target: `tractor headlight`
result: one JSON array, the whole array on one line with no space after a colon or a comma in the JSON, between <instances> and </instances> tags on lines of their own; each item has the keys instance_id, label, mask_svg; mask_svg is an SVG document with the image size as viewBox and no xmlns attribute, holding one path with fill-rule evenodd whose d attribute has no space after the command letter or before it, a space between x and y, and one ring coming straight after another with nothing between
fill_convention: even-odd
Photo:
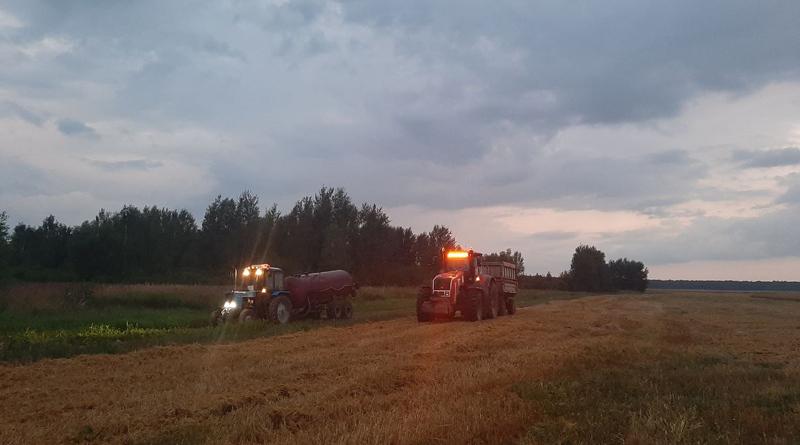
<instances>
[{"instance_id":1,"label":"tractor headlight","mask_svg":"<svg viewBox=\"0 0 800 445\"><path fill-rule=\"evenodd\" d=\"M233 301L228 301L230 302L225 302L223 307L226 309L231 309L236 308L236 303Z\"/></svg>"}]
</instances>

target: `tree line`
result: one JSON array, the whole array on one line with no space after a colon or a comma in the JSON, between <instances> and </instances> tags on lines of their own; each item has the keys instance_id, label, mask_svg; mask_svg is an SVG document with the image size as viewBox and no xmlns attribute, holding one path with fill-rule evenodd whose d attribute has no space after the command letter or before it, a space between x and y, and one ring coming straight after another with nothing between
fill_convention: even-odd
<instances>
[{"instance_id":1,"label":"tree line","mask_svg":"<svg viewBox=\"0 0 800 445\"><path fill-rule=\"evenodd\" d=\"M682 290L703 290L726 291L757 291L780 292L795 292L800 291L800 282L792 281L746 281L724 280L650 280L650 288L655 289Z\"/></svg>"},{"instance_id":2,"label":"tree line","mask_svg":"<svg viewBox=\"0 0 800 445\"><path fill-rule=\"evenodd\" d=\"M0 219L0 268L19 280L36 281L65 281L88 280L107 282L227 283L234 268L252 264L269 263L293 274L335 269L349 270L361 284L394 285L416 285L429 279L438 272L440 251L458 246L454 235L447 227L436 225L428 232L416 234L409 228L394 226L384 211L373 203L356 206L343 188L322 187L315 195L302 198L285 215L274 205L263 210L259 206L259 198L247 191L234 198L217 197L207 208L200 224L188 211L147 206L142 209L127 204L118 212L100 211L95 218L71 227L58 222L54 216L47 216L38 228L20 223L10 230L5 212ZM514 262L523 269L523 255L509 250L487 256Z\"/></svg>"},{"instance_id":3,"label":"tree line","mask_svg":"<svg viewBox=\"0 0 800 445\"><path fill-rule=\"evenodd\" d=\"M643 292L648 288L649 282L648 277L649 271L642 262L622 258L606 262L605 253L593 246L581 245L576 248L572 258L570 268L554 278L549 271L544 277L538 274L528 277L523 277L520 281L521 286L525 288L580 291L581 292L613 292L621 290L631 290Z\"/></svg>"}]
</instances>

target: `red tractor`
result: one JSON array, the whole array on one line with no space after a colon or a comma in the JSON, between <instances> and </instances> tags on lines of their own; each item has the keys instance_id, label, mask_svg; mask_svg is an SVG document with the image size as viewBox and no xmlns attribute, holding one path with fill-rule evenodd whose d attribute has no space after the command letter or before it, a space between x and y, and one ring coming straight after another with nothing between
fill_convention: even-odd
<instances>
[{"instance_id":1,"label":"red tractor","mask_svg":"<svg viewBox=\"0 0 800 445\"><path fill-rule=\"evenodd\" d=\"M417 303L417 317L420 322L432 321L436 318L453 318L458 310L465 319L477 321L507 314L511 315L516 312L515 298L517 291L516 268L514 264L500 261L496 262L481 262L482 254L472 251L448 251L442 250L440 274L434 277L430 286L422 286L418 292Z\"/></svg>"}]
</instances>

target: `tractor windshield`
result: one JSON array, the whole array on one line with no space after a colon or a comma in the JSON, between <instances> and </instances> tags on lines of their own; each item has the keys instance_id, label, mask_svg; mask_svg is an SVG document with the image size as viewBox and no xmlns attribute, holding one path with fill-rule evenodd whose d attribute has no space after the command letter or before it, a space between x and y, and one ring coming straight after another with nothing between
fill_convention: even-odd
<instances>
[{"instance_id":1,"label":"tractor windshield","mask_svg":"<svg viewBox=\"0 0 800 445\"><path fill-rule=\"evenodd\" d=\"M241 286L239 290L260 290L268 286L271 275L271 271L267 269L246 268L242 270L240 277Z\"/></svg>"},{"instance_id":2,"label":"tractor windshield","mask_svg":"<svg viewBox=\"0 0 800 445\"><path fill-rule=\"evenodd\" d=\"M242 290L248 290L252 285L253 287L252 291L260 286L264 283L264 275L257 276L254 274L250 274L250 275L242 277Z\"/></svg>"},{"instance_id":3,"label":"tractor windshield","mask_svg":"<svg viewBox=\"0 0 800 445\"><path fill-rule=\"evenodd\" d=\"M470 258L447 258L447 271L469 271L469 264Z\"/></svg>"},{"instance_id":4,"label":"tractor windshield","mask_svg":"<svg viewBox=\"0 0 800 445\"><path fill-rule=\"evenodd\" d=\"M260 269L260 273L250 267L249 272L241 272L240 285L239 290L252 290L264 292L270 292L283 289L283 271L278 268Z\"/></svg>"}]
</instances>

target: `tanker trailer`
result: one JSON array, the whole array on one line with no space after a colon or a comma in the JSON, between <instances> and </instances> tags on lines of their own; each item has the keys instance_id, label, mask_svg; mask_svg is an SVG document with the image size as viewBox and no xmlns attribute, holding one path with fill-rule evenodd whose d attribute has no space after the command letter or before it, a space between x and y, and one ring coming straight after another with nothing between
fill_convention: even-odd
<instances>
[{"instance_id":1,"label":"tanker trailer","mask_svg":"<svg viewBox=\"0 0 800 445\"><path fill-rule=\"evenodd\" d=\"M265 264L245 267L240 273L235 272L234 289L226 293L223 307L211 314L210 323L213 327L223 323L247 322L259 319L264 319L277 324L287 323L293 318L308 316L321 318L324 313L328 319L351 318L353 312L351 303L345 299L349 295L355 296L355 291L359 286L346 271L339 270L291 276L284 279L284 270Z\"/></svg>"},{"instance_id":2,"label":"tanker trailer","mask_svg":"<svg viewBox=\"0 0 800 445\"><path fill-rule=\"evenodd\" d=\"M348 272L341 270L330 271L290 276L285 281L286 287L291 296L291 302L294 307L303 308L306 314L319 318L325 313L328 319L351 318L353 311L352 304L345 299L349 295L355 296L355 291L358 287Z\"/></svg>"}]
</instances>

